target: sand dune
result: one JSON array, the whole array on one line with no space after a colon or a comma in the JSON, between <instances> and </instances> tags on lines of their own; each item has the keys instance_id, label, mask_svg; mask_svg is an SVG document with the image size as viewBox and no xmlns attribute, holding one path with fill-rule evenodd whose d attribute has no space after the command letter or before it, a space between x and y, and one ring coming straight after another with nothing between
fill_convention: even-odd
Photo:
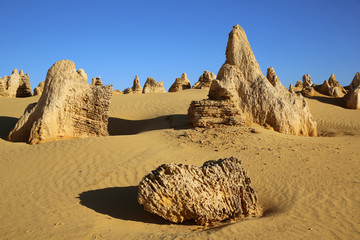
<instances>
[{"instance_id":1,"label":"sand dune","mask_svg":"<svg viewBox=\"0 0 360 240\"><path fill-rule=\"evenodd\" d=\"M317 122L321 137L300 137L281 134L255 125L242 127L231 127L203 130L193 130L187 124L187 110L191 101L206 98L207 90L188 90L175 93L114 95L110 106L109 137L58 141L35 145L7 142L6 137L28 104L37 101L39 97L21 98L0 98L0 220L0 239L191 239L195 238L208 239L240 238L253 239L360 239L360 111L345 109L331 99L316 98L308 99L310 109ZM201 166L204 161L230 156L235 156L243 160L243 166L252 180L252 185L258 194L259 202L264 210L263 216L244 221L230 222L206 228L197 226L192 223L172 224L145 211L136 201L137 185L145 174L163 163L181 163Z\"/></svg>"}]
</instances>

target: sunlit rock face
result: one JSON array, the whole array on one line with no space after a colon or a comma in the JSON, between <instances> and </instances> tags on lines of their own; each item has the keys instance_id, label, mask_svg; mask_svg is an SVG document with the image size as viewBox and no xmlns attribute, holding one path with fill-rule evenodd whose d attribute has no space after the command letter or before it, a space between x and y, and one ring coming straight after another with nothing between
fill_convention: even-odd
<instances>
[{"instance_id":1,"label":"sunlit rock face","mask_svg":"<svg viewBox=\"0 0 360 240\"><path fill-rule=\"evenodd\" d=\"M49 70L45 81L44 90L38 102L30 105L26 108L24 113L20 118L14 128L9 134L8 139L15 142L22 141L34 144L57 140L75 138L81 138L91 136L107 136L108 115L110 102L112 95L112 85L104 86L87 84L87 76L83 69L76 70L75 65L72 61L67 60L63 60L55 63Z\"/></svg>"},{"instance_id":2,"label":"sunlit rock face","mask_svg":"<svg viewBox=\"0 0 360 240\"><path fill-rule=\"evenodd\" d=\"M182 78L176 78L175 82L172 85L169 90L169 92L176 92L184 90L189 89L191 88L191 84L188 78L186 73L183 73L181 77Z\"/></svg>"},{"instance_id":3,"label":"sunlit rock face","mask_svg":"<svg viewBox=\"0 0 360 240\"><path fill-rule=\"evenodd\" d=\"M230 157L216 161L208 161L200 168L192 165L174 164L163 164L143 178L138 187L138 202L143 205L146 210L162 217L172 222L179 223L188 220L193 220L200 225L205 225L228 219L234 219L246 216L255 216L259 214L258 200L255 191L251 186L251 181L244 170L241 165L241 161L234 157Z\"/></svg>"},{"instance_id":4,"label":"sunlit rock face","mask_svg":"<svg viewBox=\"0 0 360 240\"><path fill-rule=\"evenodd\" d=\"M208 95L209 99L202 101L193 101L190 106L188 113L189 120L194 126L203 127L211 127L214 123L218 123L236 125L250 122L272 127L276 131L288 134L311 136L317 136L316 124L309 110L307 103L303 97L290 93L280 82L273 69L269 69L269 79L263 75L253 53L243 29L237 24L230 33L226 51L226 59L217 76L217 79L212 82ZM225 105L228 110L214 110L219 106L223 107ZM215 111L218 114L210 114Z\"/></svg>"},{"instance_id":5,"label":"sunlit rock face","mask_svg":"<svg viewBox=\"0 0 360 240\"><path fill-rule=\"evenodd\" d=\"M166 92L162 81L156 82L156 80L150 77L148 77L147 80L144 85L143 92L144 93L164 93Z\"/></svg>"},{"instance_id":6,"label":"sunlit rock face","mask_svg":"<svg viewBox=\"0 0 360 240\"><path fill-rule=\"evenodd\" d=\"M354 77L354 78L349 87L349 92L344 96L345 104L346 108L353 109L360 109L360 74L358 71Z\"/></svg>"},{"instance_id":7,"label":"sunlit rock face","mask_svg":"<svg viewBox=\"0 0 360 240\"><path fill-rule=\"evenodd\" d=\"M199 78L198 82L195 83L192 88L195 89L197 89L210 88L212 81L216 79L216 75L213 73L206 70Z\"/></svg>"},{"instance_id":8,"label":"sunlit rock face","mask_svg":"<svg viewBox=\"0 0 360 240\"><path fill-rule=\"evenodd\" d=\"M6 76L1 80L0 81L0 96L19 97L28 97L32 96L32 92L31 85L29 79L29 75L24 73L21 69L19 73L17 69L14 69L11 75L10 76Z\"/></svg>"}]
</instances>

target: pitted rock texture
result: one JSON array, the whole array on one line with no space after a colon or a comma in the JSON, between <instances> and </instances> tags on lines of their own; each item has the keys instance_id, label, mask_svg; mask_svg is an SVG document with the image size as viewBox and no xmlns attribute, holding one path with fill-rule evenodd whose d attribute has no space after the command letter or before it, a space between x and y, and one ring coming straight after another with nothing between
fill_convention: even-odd
<instances>
[{"instance_id":1,"label":"pitted rock texture","mask_svg":"<svg viewBox=\"0 0 360 240\"><path fill-rule=\"evenodd\" d=\"M213 73L206 70L199 78L198 82L195 83L192 88L195 89L197 89L210 88L212 81L216 79L216 75Z\"/></svg>"},{"instance_id":2,"label":"pitted rock texture","mask_svg":"<svg viewBox=\"0 0 360 240\"><path fill-rule=\"evenodd\" d=\"M244 30L237 24L230 33L226 51L226 61L219 71L217 79L213 81L208 94L209 107L205 107L197 101L193 101L190 106L188 113L197 112L203 112L204 119L212 116L209 114L215 106L211 106L212 103L218 101L232 101L238 111L233 113L243 120L238 122L255 123L265 126L271 126L274 130L282 133L298 135L313 136L317 135L316 123L311 114L306 101L303 97L291 93L283 86L275 75L275 71L269 69L269 81L262 73L249 44ZM193 115L189 114L189 120L195 127L203 125L202 117L193 118ZM200 106L202 110L196 110Z\"/></svg>"},{"instance_id":3,"label":"pitted rock texture","mask_svg":"<svg viewBox=\"0 0 360 240\"><path fill-rule=\"evenodd\" d=\"M318 91L323 94L337 98L341 98L345 96L347 92L346 91L339 83L340 82L336 81L334 73L333 75L332 73L328 81L325 80L323 84L318 87Z\"/></svg>"},{"instance_id":4,"label":"pitted rock texture","mask_svg":"<svg viewBox=\"0 0 360 240\"><path fill-rule=\"evenodd\" d=\"M349 89L348 93L344 96L345 104L346 108L353 109L360 109L360 73L358 72L357 72L349 87Z\"/></svg>"},{"instance_id":5,"label":"pitted rock texture","mask_svg":"<svg viewBox=\"0 0 360 240\"><path fill-rule=\"evenodd\" d=\"M173 83L168 92L176 92L181 91L187 89L191 89L191 84L187 77L187 74L185 73L183 73L181 77L182 78L176 78L175 82Z\"/></svg>"},{"instance_id":6,"label":"pitted rock texture","mask_svg":"<svg viewBox=\"0 0 360 240\"><path fill-rule=\"evenodd\" d=\"M103 84L102 80L101 82L101 77L100 76L98 77L92 78L92 85L95 86L102 86Z\"/></svg>"},{"instance_id":7,"label":"pitted rock texture","mask_svg":"<svg viewBox=\"0 0 360 240\"><path fill-rule=\"evenodd\" d=\"M8 139L15 142L22 141L34 144L63 139L80 138L91 136L107 136L108 115L110 102L112 95L112 85L104 86L94 86L87 83L87 75L81 68L77 71L73 62L68 60L63 60L55 63L48 71L46 78L44 90L37 104L30 104L18 121L13 130L9 134Z\"/></svg>"},{"instance_id":8,"label":"pitted rock texture","mask_svg":"<svg viewBox=\"0 0 360 240\"><path fill-rule=\"evenodd\" d=\"M166 92L162 81L156 82L156 80L150 77L148 77L147 80L144 85L143 92L144 93L164 93Z\"/></svg>"},{"instance_id":9,"label":"pitted rock texture","mask_svg":"<svg viewBox=\"0 0 360 240\"><path fill-rule=\"evenodd\" d=\"M234 126L239 125L245 125L245 121L240 117L240 111L237 106L233 101L229 100L220 101L216 100L203 100L201 101L193 101L190 108L188 110L188 116L190 123L198 127L203 127L210 128L215 127L221 124L226 125Z\"/></svg>"},{"instance_id":10,"label":"pitted rock texture","mask_svg":"<svg viewBox=\"0 0 360 240\"><path fill-rule=\"evenodd\" d=\"M32 96L32 92L31 85L29 80L29 76L28 74L24 74L23 70L20 70L20 74L17 69L14 69L11 75L10 76L6 76L2 79L4 88L6 93L3 93L2 96L19 97L28 97Z\"/></svg>"},{"instance_id":11,"label":"pitted rock texture","mask_svg":"<svg viewBox=\"0 0 360 240\"><path fill-rule=\"evenodd\" d=\"M41 95L43 91L45 85L45 81L41 81L35 89L34 87L34 96Z\"/></svg>"},{"instance_id":12,"label":"pitted rock texture","mask_svg":"<svg viewBox=\"0 0 360 240\"><path fill-rule=\"evenodd\" d=\"M216 161L208 161L200 168L192 165L172 164L163 164L142 179L138 187L138 202L144 206L145 210L156 214L172 222L179 223L188 220L193 220L200 225L206 225L228 219L234 219L246 216L255 216L259 214L258 200L255 191L251 186L251 181L244 170L241 165L241 161L234 157L230 157Z\"/></svg>"}]
</instances>

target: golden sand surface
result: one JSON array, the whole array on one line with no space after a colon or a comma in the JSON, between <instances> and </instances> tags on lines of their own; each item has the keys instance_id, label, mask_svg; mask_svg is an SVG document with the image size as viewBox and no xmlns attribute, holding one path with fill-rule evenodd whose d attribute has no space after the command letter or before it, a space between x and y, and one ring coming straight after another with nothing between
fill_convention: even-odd
<instances>
[{"instance_id":1,"label":"golden sand surface","mask_svg":"<svg viewBox=\"0 0 360 240\"><path fill-rule=\"evenodd\" d=\"M19 98L0 98L0 239L360 239L360 111L347 109L340 106L339 100L318 96L307 100L311 111L318 124L319 137L303 137L281 134L255 125L242 127L227 127L203 130L194 130L187 125L187 110L191 101L206 98L207 90L186 90L178 93L113 95L110 108L109 127L110 136L57 141L36 145L9 142L5 139L28 104L36 102L39 97ZM201 166L205 161L234 156L243 160L243 166L252 180L252 185L258 194L259 202L264 211L261 217L235 222L229 222L204 228L191 223L173 224L147 212L136 201L138 184L145 175L162 163L180 163Z\"/></svg>"}]
</instances>

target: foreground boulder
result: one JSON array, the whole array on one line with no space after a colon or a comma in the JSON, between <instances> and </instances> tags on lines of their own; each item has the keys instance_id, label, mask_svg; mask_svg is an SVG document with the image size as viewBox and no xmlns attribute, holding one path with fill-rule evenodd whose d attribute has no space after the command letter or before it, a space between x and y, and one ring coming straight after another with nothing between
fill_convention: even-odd
<instances>
[{"instance_id":1,"label":"foreground boulder","mask_svg":"<svg viewBox=\"0 0 360 240\"><path fill-rule=\"evenodd\" d=\"M267 127L271 127L275 130L283 133L308 136L317 136L316 122L314 121L309 109L307 103L303 97L290 93L280 82L278 78L271 80L267 79L262 73L249 44L244 30L237 24L230 33L226 53L226 61L219 71L217 79L213 81L208 94L209 99L201 101L193 101L190 106L188 112L189 121L196 127L212 127L218 123L225 124L236 125L246 123L256 123ZM226 104L226 109L219 109L215 111L218 107L222 108ZM214 115L214 111L218 113Z\"/></svg>"},{"instance_id":2,"label":"foreground boulder","mask_svg":"<svg viewBox=\"0 0 360 240\"><path fill-rule=\"evenodd\" d=\"M332 73L330 77L327 82L325 79L324 83L317 88L320 93L333 97L337 98L341 98L345 96L346 92L346 90L340 85L338 81L336 81L334 73L333 75Z\"/></svg>"},{"instance_id":3,"label":"foreground boulder","mask_svg":"<svg viewBox=\"0 0 360 240\"><path fill-rule=\"evenodd\" d=\"M80 138L90 136L104 136L108 135L107 127L108 123L108 114L110 102L112 94L112 85L104 86L94 86L87 83L87 75L81 68L76 72L75 64L71 61L67 60L63 60L55 63L49 70L46 77L44 90L38 102L27 107L24 114L20 118L14 128L9 134L8 139L15 142L22 141L32 144L36 144L56 140L63 139Z\"/></svg>"},{"instance_id":4,"label":"foreground boulder","mask_svg":"<svg viewBox=\"0 0 360 240\"><path fill-rule=\"evenodd\" d=\"M183 73L181 77L182 78L176 78L175 82L172 85L169 90L169 92L176 92L181 91L187 89L191 89L191 84L187 77L186 73Z\"/></svg>"},{"instance_id":5,"label":"foreground boulder","mask_svg":"<svg viewBox=\"0 0 360 240\"><path fill-rule=\"evenodd\" d=\"M6 76L2 79L2 83L0 83L0 85L2 84L6 93L3 93L2 96L19 97L28 97L32 96L32 91L29 79L29 75L24 73L21 69L19 73L17 69L14 69L11 75L10 76Z\"/></svg>"},{"instance_id":6,"label":"foreground boulder","mask_svg":"<svg viewBox=\"0 0 360 240\"><path fill-rule=\"evenodd\" d=\"M156 80L150 77L148 77L147 80L144 85L143 92L144 93L164 93L166 92L162 81L156 82Z\"/></svg>"},{"instance_id":7,"label":"foreground boulder","mask_svg":"<svg viewBox=\"0 0 360 240\"><path fill-rule=\"evenodd\" d=\"M212 81L216 79L216 75L213 73L206 70L199 78L198 82L194 84L192 88L195 89L197 89L210 88Z\"/></svg>"},{"instance_id":8,"label":"foreground boulder","mask_svg":"<svg viewBox=\"0 0 360 240\"><path fill-rule=\"evenodd\" d=\"M179 223L188 220L193 220L200 225L205 225L228 219L233 219L245 216L255 216L259 214L259 208L257 204L257 196L254 189L251 186L251 181L241 166L241 161L234 157L230 157L216 161L208 161L200 168L192 165L172 164L163 164L142 179L138 187L138 202L144 206L145 210L156 214L172 222Z\"/></svg>"},{"instance_id":9,"label":"foreground boulder","mask_svg":"<svg viewBox=\"0 0 360 240\"><path fill-rule=\"evenodd\" d=\"M354 78L349 87L349 89L348 93L344 96L345 104L346 108L353 109L360 109L360 74L358 71L354 77Z\"/></svg>"},{"instance_id":10,"label":"foreground boulder","mask_svg":"<svg viewBox=\"0 0 360 240\"><path fill-rule=\"evenodd\" d=\"M43 91L45 85L45 81L41 81L35 89L34 87L34 96L41 95Z\"/></svg>"}]
</instances>

